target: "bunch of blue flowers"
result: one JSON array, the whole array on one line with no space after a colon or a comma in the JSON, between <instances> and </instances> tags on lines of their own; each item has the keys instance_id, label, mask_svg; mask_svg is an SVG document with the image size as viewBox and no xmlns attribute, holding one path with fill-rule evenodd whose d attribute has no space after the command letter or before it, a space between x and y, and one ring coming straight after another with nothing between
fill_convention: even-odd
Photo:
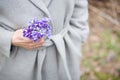
<instances>
[{"instance_id":1,"label":"bunch of blue flowers","mask_svg":"<svg viewBox=\"0 0 120 80\"><path fill-rule=\"evenodd\" d=\"M23 29L23 36L28 38L34 41L35 42L36 42L41 38L45 38L50 39L51 35L51 26L48 24L50 20L49 18L42 18L41 20L35 19L29 22L28 27Z\"/></svg>"}]
</instances>

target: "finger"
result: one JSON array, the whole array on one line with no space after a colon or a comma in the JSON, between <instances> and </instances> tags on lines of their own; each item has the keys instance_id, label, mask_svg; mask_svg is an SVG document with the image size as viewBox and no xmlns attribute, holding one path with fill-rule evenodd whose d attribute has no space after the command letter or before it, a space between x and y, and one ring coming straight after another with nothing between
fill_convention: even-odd
<instances>
[{"instance_id":1,"label":"finger","mask_svg":"<svg viewBox=\"0 0 120 80\"><path fill-rule=\"evenodd\" d=\"M32 48L37 48L41 46L42 45L36 45Z\"/></svg>"},{"instance_id":2,"label":"finger","mask_svg":"<svg viewBox=\"0 0 120 80\"><path fill-rule=\"evenodd\" d=\"M29 50L30 50L40 47L42 44L37 45L32 43L30 44L24 44L24 47L22 44L23 47Z\"/></svg>"},{"instance_id":3,"label":"finger","mask_svg":"<svg viewBox=\"0 0 120 80\"><path fill-rule=\"evenodd\" d=\"M40 45L44 43L44 39L42 38L35 44L40 44Z\"/></svg>"},{"instance_id":4,"label":"finger","mask_svg":"<svg viewBox=\"0 0 120 80\"><path fill-rule=\"evenodd\" d=\"M37 47L35 46L31 46L26 45L22 46L22 47L28 50L31 50Z\"/></svg>"},{"instance_id":5,"label":"finger","mask_svg":"<svg viewBox=\"0 0 120 80\"><path fill-rule=\"evenodd\" d=\"M33 41L23 36L22 29L20 29L16 31L17 36L18 34L18 39L24 42L31 42Z\"/></svg>"},{"instance_id":6,"label":"finger","mask_svg":"<svg viewBox=\"0 0 120 80\"><path fill-rule=\"evenodd\" d=\"M32 40L28 41L30 40L17 40L17 43L22 44L30 44L34 42Z\"/></svg>"},{"instance_id":7,"label":"finger","mask_svg":"<svg viewBox=\"0 0 120 80\"><path fill-rule=\"evenodd\" d=\"M43 42L44 40L44 38L42 38L37 41L39 42Z\"/></svg>"},{"instance_id":8,"label":"finger","mask_svg":"<svg viewBox=\"0 0 120 80\"><path fill-rule=\"evenodd\" d=\"M43 45L43 43L35 44L37 43L32 43L28 45L30 48L35 48L39 47Z\"/></svg>"},{"instance_id":9,"label":"finger","mask_svg":"<svg viewBox=\"0 0 120 80\"><path fill-rule=\"evenodd\" d=\"M30 40L30 39L23 36L23 34L22 29L18 29L20 30L17 30L18 36L19 34L19 39L22 40L24 40L26 42L32 42L32 40Z\"/></svg>"},{"instance_id":10,"label":"finger","mask_svg":"<svg viewBox=\"0 0 120 80\"><path fill-rule=\"evenodd\" d=\"M28 43L33 43L33 40L31 40L28 38L23 37L23 42Z\"/></svg>"},{"instance_id":11,"label":"finger","mask_svg":"<svg viewBox=\"0 0 120 80\"><path fill-rule=\"evenodd\" d=\"M23 37L20 37L21 42L26 43L32 43L34 41L26 37L21 36Z\"/></svg>"}]
</instances>

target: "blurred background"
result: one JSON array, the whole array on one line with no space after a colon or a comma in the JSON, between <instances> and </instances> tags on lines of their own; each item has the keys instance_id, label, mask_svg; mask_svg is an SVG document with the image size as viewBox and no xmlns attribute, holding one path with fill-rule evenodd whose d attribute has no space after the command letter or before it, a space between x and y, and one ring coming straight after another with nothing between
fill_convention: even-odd
<instances>
[{"instance_id":1,"label":"blurred background","mask_svg":"<svg viewBox=\"0 0 120 80\"><path fill-rule=\"evenodd\" d=\"M88 40L83 46L83 56L81 64L81 80L120 80L120 0L88 0L89 2L89 16L90 34Z\"/></svg>"}]
</instances>

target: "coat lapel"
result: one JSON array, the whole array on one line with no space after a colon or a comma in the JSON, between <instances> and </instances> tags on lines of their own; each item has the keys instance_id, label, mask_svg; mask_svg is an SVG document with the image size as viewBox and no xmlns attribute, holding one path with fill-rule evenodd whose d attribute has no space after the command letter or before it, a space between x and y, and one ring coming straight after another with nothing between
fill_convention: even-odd
<instances>
[{"instance_id":1,"label":"coat lapel","mask_svg":"<svg viewBox=\"0 0 120 80\"><path fill-rule=\"evenodd\" d=\"M53 34L54 33L54 29L53 31L54 27L54 21L53 23L52 18L49 12L48 8L52 0L45 0L44 2L41 0L29 0L32 4L41 10L46 16L47 17L51 19L51 24L53 29L52 30ZM48 1L50 2L47 2ZM45 5L45 3L46 3L46 4Z\"/></svg>"},{"instance_id":2,"label":"coat lapel","mask_svg":"<svg viewBox=\"0 0 120 80\"><path fill-rule=\"evenodd\" d=\"M42 0L29 0L30 2L38 8L45 14L46 14L47 17L51 18L51 17L46 5L44 4Z\"/></svg>"},{"instance_id":3,"label":"coat lapel","mask_svg":"<svg viewBox=\"0 0 120 80\"><path fill-rule=\"evenodd\" d=\"M52 1L53 0L42 0L43 2L47 7L48 8Z\"/></svg>"}]
</instances>

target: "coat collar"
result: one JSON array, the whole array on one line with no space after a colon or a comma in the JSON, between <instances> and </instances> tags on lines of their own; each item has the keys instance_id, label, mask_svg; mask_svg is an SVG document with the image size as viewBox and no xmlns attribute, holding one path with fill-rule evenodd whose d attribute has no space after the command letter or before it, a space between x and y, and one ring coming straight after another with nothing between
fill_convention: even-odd
<instances>
[{"instance_id":1,"label":"coat collar","mask_svg":"<svg viewBox=\"0 0 120 80\"><path fill-rule=\"evenodd\" d=\"M29 0L30 2L38 8L45 14L46 14L47 17L51 18L50 14L47 8L48 5L44 5L46 4L41 0ZM49 1L49 3L50 3L50 2Z\"/></svg>"}]
</instances>

